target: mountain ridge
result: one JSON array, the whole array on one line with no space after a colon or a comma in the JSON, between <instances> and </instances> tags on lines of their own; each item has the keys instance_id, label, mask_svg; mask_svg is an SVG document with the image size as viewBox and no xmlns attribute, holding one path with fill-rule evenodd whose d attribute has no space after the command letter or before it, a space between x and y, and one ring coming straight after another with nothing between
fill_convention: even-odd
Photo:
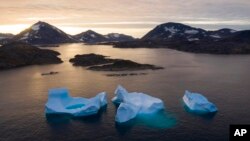
<instances>
[{"instance_id":1,"label":"mountain ridge","mask_svg":"<svg viewBox=\"0 0 250 141\"><path fill-rule=\"evenodd\" d=\"M169 23L164 23L157 26L147 33L140 39L145 40L154 40L171 41L175 40L186 41L193 41L206 39L209 40L214 40L232 35L233 33L237 32L236 30L225 28L217 30L212 31L208 31L203 29L194 27L180 23L168 22Z\"/></svg>"},{"instance_id":2,"label":"mountain ridge","mask_svg":"<svg viewBox=\"0 0 250 141\"><path fill-rule=\"evenodd\" d=\"M133 41L128 42L124 42L112 43L113 46L119 48L168 48L182 51L198 53L221 54L250 54L250 30L246 30L238 31L231 29L227 29L225 28L213 31L207 31L203 29L197 28L182 24L170 22L171 23L166 23L158 25L146 34L140 39Z\"/></svg>"},{"instance_id":3,"label":"mountain ridge","mask_svg":"<svg viewBox=\"0 0 250 141\"><path fill-rule=\"evenodd\" d=\"M20 41L32 44L52 44L69 43L73 43L77 41L74 38L68 34L64 32L58 28L45 22L40 21L34 24L30 27L24 30L18 34L13 37L13 40L16 41Z\"/></svg>"},{"instance_id":4,"label":"mountain ridge","mask_svg":"<svg viewBox=\"0 0 250 141\"><path fill-rule=\"evenodd\" d=\"M92 44L90 43L94 44L102 42L113 42L126 41L130 41L134 40L134 37L128 35L117 33L109 33L105 35L103 35L92 30L88 30L84 32L83 32L73 36L73 37L81 42L87 43Z\"/></svg>"}]
</instances>

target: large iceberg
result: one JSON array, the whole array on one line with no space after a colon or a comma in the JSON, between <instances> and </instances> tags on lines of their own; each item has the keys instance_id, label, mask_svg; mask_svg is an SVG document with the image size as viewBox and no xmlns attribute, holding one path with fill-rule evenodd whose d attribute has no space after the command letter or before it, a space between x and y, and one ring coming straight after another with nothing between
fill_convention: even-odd
<instances>
[{"instance_id":1,"label":"large iceberg","mask_svg":"<svg viewBox=\"0 0 250 141\"><path fill-rule=\"evenodd\" d=\"M190 110L193 112L202 113L206 114L207 113L212 113L217 112L218 109L217 108L213 103L209 102L207 98L202 95L198 93L193 93L186 90L184 96L183 95L183 100L185 104L188 108Z\"/></svg>"},{"instance_id":2,"label":"large iceberg","mask_svg":"<svg viewBox=\"0 0 250 141\"><path fill-rule=\"evenodd\" d=\"M48 114L71 114L71 115L79 117L80 116L87 116L95 114L97 114L101 107L106 106L107 104L107 100L106 93L104 92L102 92L96 95L95 97L87 99L88 98L76 97L71 97L69 94L68 89L64 88L57 88L55 89L50 89L48 93L48 100L46 104L45 105L45 113Z\"/></svg>"},{"instance_id":3,"label":"large iceberg","mask_svg":"<svg viewBox=\"0 0 250 141\"><path fill-rule=\"evenodd\" d=\"M112 102L116 104L120 104L117 110L116 116L115 118L116 122L121 123L127 122L128 121L134 118L139 114L153 114L165 108L162 100L159 99L148 95L143 93L131 92L133 93L128 93L126 89L119 85L115 91L115 95L116 95L112 100Z\"/></svg>"}]
</instances>

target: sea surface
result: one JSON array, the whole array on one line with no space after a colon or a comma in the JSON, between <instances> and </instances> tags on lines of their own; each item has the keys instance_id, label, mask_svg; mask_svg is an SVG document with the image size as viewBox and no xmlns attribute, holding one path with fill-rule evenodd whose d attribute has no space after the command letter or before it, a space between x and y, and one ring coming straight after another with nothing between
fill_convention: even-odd
<instances>
[{"instance_id":1,"label":"sea surface","mask_svg":"<svg viewBox=\"0 0 250 141\"><path fill-rule=\"evenodd\" d=\"M183 52L167 49L126 49L112 48L111 46L74 44L65 44L55 48L49 48L60 52L64 63L52 65L34 66L29 66L10 70L0 71L0 140L5 141L119 141L225 141L229 140L229 124L250 124L250 55L219 55L197 54ZM47 93L50 88L64 87L68 88L72 96L91 97L102 91L107 92L109 102L106 110L101 111L97 116L86 118L74 118L67 116L46 116L44 113L44 106L47 100ZM166 110L163 114L157 115L147 116L141 119L140 117L128 125L119 125L115 123L114 119L116 111L116 107L112 104L111 99L114 95L114 91L118 84L123 86L129 91L143 92L163 100L165 104ZM138 71L147 75L138 75L119 77L109 77L105 75L115 72L90 71L83 67L74 67L68 60L78 54L85 54L87 53L93 53L105 55L114 58L128 59L141 63L145 63L152 64L164 67L166 69L153 71L149 70L145 71ZM182 98L185 90L202 93L218 107L219 111L214 116L203 116L195 115L186 111L183 105ZM59 73L55 75L42 76L41 73L49 72L52 71L58 71Z\"/></svg>"}]
</instances>

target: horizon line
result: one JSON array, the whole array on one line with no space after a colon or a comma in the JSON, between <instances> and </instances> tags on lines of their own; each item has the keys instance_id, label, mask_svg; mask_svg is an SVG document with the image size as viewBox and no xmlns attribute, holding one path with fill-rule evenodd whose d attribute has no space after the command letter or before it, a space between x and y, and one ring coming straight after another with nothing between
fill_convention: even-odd
<instances>
[{"instance_id":1,"label":"horizon line","mask_svg":"<svg viewBox=\"0 0 250 141\"><path fill-rule=\"evenodd\" d=\"M23 31L24 30L39 22L44 22L54 26L58 28L66 33L70 35L75 35L84 32L88 30L92 30L99 33L103 34L114 33L120 33L130 35L136 37L144 35L149 31L156 27L156 26L167 23L178 23L187 25L196 28L201 28L208 31L213 31L225 28L228 28L239 31L242 30L250 30L250 23L246 21L245 22L241 21L234 22L232 21L219 21L215 22L211 21L187 21L165 22L147 21L145 22L141 21L127 22L129 21L111 22L91 22L85 23L87 22L79 23L56 23L50 24L50 22L39 20L36 21L38 22L33 22L33 24L0 24L0 33L8 33L16 35ZM141 32L140 35L133 35L128 32L132 32L132 30L137 30L137 32ZM114 29L114 31L109 31L107 30L112 30L110 29ZM144 30L145 34L142 34ZM208 26L212 27L214 28L208 28L210 27ZM215 27L219 27L217 28L215 30ZM120 31L118 30L122 31L124 32L118 32ZM240 27L244 27L242 28L238 28ZM127 33L125 32L123 31L127 31Z\"/></svg>"}]
</instances>

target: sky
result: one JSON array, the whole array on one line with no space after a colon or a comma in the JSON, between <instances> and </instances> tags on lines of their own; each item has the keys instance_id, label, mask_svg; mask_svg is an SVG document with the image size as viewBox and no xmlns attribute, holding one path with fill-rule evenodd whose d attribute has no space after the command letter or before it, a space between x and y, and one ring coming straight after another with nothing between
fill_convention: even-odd
<instances>
[{"instance_id":1,"label":"sky","mask_svg":"<svg viewBox=\"0 0 250 141\"><path fill-rule=\"evenodd\" d=\"M237 30L250 29L250 0L171 0L7 0L0 0L0 33L12 33L17 34L22 30L30 26L38 21L44 21L56 26L66 32L72 35L91 29L103 34L114 32L123 33L139 37L143 36L147 32L159 24L169 22L179 22L193 26L203 28L209 30L215 30L221 28L232 28Z\"/></svg>"}]
</instances>

